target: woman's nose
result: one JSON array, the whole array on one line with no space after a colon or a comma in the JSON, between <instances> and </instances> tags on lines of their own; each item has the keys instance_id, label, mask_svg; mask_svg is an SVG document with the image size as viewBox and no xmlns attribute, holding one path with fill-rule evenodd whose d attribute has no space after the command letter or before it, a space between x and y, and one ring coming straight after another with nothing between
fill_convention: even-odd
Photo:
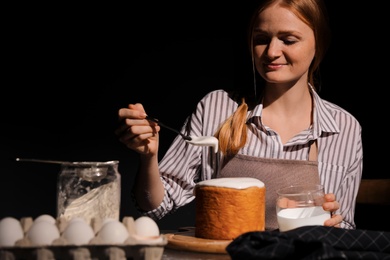
<instances>
[{"instance_id":1,"label":"woman's nose","mask_svg":"<svg viewBox=\"0 0 390 260\"><path fill-rule=\"evenodd\" d=\"M278 57L281 55L282 51L282 49L281 42L277 40L273 39L272 39L268 45L266 52L267 56L271 58Z\"/></svg>"}]
</instances>

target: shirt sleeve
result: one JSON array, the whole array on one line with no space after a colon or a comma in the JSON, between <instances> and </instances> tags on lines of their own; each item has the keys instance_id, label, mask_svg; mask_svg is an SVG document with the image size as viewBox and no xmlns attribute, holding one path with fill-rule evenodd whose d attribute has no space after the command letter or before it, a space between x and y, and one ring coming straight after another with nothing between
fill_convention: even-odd
<instances>
[{"instance_id":1,"label":"shirt sleeve","mask_svg":"<svg viewBox=\"0 0 390 260\"><path fill-rule=\"evenodd\" d=\"M179 134L173 141L171 145L159 163L160 177L163 184L165 192L163 200L159 207L151 211L141 211L135 200L134 201L137 209L143 214L155 219L160 219L166 215L173 213L179 208L189 203L195 199L194 194L194 187L199 180L210 179L218 167L217 163L219 155L215 153L211 147L205 146L197 146L187 143ZM191 136L213 136L219 125L220 120L215 120L215 117L209 117L210 113L215 113L215 109L210 109L213 105L213 100L218 100L219 95L226 95L221 91L216 91L208 94L198 103L194 111L185 121L181 129L181 132Z\"/></svg>"},{"instance_id":2,"label":"shirt sleeve","mask_svg":"<svg viewBox=\"0 0 390 260\"><path fill-rule=\"evenodd\" d=\"M363 158L363 152L361 131L361 126L355 118L342 110L338 110L336 118L340 129L338 133L326 136L326 138L320 138L320 142L322 146L322 151L319 162L320 166L320 175L321 181L324 185L327 193L334 193L341 207L333 213L343 215L343 220L340 226L346 229L355 229L356 225L354 219L356 200L362 176Z\"/></svg>"}]
</instances>

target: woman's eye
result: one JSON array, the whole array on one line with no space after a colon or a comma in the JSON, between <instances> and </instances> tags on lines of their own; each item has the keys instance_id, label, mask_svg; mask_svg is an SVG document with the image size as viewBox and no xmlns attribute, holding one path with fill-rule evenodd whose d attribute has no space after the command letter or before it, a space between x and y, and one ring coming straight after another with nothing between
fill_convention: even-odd
<instances>
[{"instance_id":1,"label":"woman's eye","mask_svg":"<svg viewBox=\"0 0 390 260\"><path fill-rule=\"evenodd\" d=\"M281 38L281 41L286 45L291 45L297 42L299 42L297 41L299 40L294 37L288 37L284 38Z\"/></svg>"},{"instance_id":2,"label":"woman's eye","mask_svg":"<svg viewBox=\"0 0 390 260\"><path fill-rule=\"evenodd\" d=\"M266 45L270 44L271 41L270 38L262 36L258 36L254 37L254 45ZM284 43L283 44L287 45L291 45L295 44L298 40L294 38L295 39L287 38L281 38L279 40Z\"/></svg>"},{"instance_id":3,"label":"woman's eye","mask_svg":"<svg viewBox=\"0 0 390 260\"><path fill-rule=\"evenodd\" d=\"M257 45L265 45L269 44L270 40L268 39L270 38L257 36L255 37L254 38L254 44Z\"/></svg>"},{"instance_id":4,"label":"woman's eye","mask_svg":"<svg viewBox=\"0 0 390 260\"><path fill-rule=\"evenodd\" d=\"M291 45L295 43L296 43L296 41L288 40L283 40L284 44L287 45Z\"/></svg>"}]
</instances>

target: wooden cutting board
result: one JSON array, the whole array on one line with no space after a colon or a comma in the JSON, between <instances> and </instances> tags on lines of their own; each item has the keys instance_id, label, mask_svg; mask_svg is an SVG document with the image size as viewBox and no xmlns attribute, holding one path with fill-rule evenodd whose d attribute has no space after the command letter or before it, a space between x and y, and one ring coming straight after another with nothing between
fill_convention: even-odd
<instances>
[{"instance_id":1,"label":"wooden cutting board","mask_svg":"<svg viewBox=\"0 0 390 260\"><path fill-rule=\"evenodd\" d=\"M174 249L199 252L212 253L216 253L227 254L226 247L233 240L216 240L199 238L195 237L194 232L194 228L186 228L189 230L185 231L165 234L168 241L167 247Z\"/></svg>"}]
</instances>

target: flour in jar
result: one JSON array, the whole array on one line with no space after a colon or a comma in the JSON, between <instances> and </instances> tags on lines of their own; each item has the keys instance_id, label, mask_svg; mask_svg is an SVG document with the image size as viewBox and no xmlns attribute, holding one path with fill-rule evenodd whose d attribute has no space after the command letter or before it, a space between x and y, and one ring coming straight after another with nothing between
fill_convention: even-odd
<instances>
[{"instance_id":1,"label":"flour in jar","mask_svg":"<svg viewBox=\"0 0 390 260\"><path fill-rule=\"evenodd\" d=\"M63 214L62 212L59 217L69 220L75 217L81 217L85 219L89 224L93 218L103 219L110 218L115 219L119 219L120 209L120 182L111 182L106 184L105 184L91 190L82 196L75 199L71 201L68 205L64 206Z\"/></svg>"},{"instance_id":2,"label":"flour in jar","mask_svg":"<svg viewBox=\"0 0 390 260\"><path fill-rule=\"evenodd\" d=\"M67 164L63 164L60 172L58 181L57 206L57 217L63 220L71 220L72 218L79 217L90 223L92 219L104 219L109 218L119 220L120 208L121 186L121 177L118 171L118 161L110 161L106 162L75 162Z\"/></svg>"}]
</instances>

